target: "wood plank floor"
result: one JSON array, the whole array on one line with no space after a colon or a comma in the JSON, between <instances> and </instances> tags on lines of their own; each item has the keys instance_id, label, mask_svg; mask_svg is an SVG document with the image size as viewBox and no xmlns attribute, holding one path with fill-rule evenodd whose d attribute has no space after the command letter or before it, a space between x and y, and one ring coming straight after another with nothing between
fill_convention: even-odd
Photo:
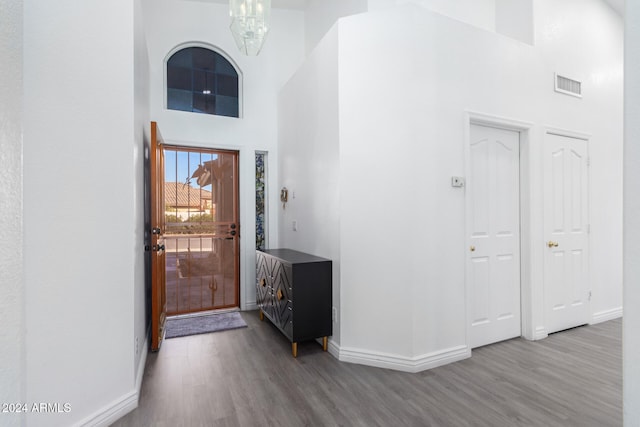
<instances>
[{"instance_id":1,"label":"wood plank floor","mask_svg":"<svg viewBox=\"0 0 640 427\"><path fill-rule=\"evenodd\" d=\"M249 328L167 340L160 353L148 355L139 407L113 425L118 427L149 426L417 426L564 426L597 427L622 425L621 319L565 331L538 342L515 339L474 350L470 359L415 374L411 374L339 362L314 342L300 344L298 359L290 357L290 344L268 321L260 322L256 312L243 312Z\"/></svg>"}]
</instances>

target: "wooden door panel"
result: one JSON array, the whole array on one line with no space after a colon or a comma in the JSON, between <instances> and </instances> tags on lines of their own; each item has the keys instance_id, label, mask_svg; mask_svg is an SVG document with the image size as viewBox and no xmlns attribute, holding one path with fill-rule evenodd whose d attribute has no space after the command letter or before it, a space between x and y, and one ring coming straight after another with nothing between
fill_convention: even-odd
<instances>
[{"instance_id":1,"label":"wooden door panel","mask_svg":"<svg viewBox=\"0 0 640 427\"><path fill-rule=\"evenodd\" d=\"M164 168L163 141L156 122L151 122L150 164L151 178L150 182L151 214L151 232L152 240L151 244L152 256L152 273L151 336L151 350L157 352L160 348L163 340L167 306L165 282L166 278L166 269L165 244L163 237L164 229Z\"/></svg>"}]
</instances>

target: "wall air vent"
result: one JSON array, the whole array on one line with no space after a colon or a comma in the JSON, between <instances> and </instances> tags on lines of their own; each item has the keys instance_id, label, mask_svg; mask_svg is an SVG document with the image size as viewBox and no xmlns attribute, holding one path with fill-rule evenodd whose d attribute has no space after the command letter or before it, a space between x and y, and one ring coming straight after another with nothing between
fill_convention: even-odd
<instances>
[{"instance_id":1,"label":"wall air vent","mask_svg":"<svg viewBox=\"0 0 640 427\"><path fill-rule=\"evenodd\" d=\"M555 91L561 93L577 97L582 98L582 82L575 80L562 76L558 74L555 74Z\"/></svg>"}]
</instances>

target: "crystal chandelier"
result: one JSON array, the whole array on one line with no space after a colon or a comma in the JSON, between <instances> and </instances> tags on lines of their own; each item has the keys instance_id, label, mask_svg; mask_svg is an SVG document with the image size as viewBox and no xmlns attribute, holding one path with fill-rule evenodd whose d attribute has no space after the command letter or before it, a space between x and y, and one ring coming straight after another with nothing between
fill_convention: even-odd
<instances>
[{"instance_id":1,"label":"crystal chandelier","mask_svg":"<svg viewBox=\"0 0 640 427\"><path fill-rule=\"evenodd\" d=\"M231 23L230 28L239 50L246 55L258 55L262 47L269 30L270 18L271 0L230 0L230 9Z\"/></svg>"}]
</instances>

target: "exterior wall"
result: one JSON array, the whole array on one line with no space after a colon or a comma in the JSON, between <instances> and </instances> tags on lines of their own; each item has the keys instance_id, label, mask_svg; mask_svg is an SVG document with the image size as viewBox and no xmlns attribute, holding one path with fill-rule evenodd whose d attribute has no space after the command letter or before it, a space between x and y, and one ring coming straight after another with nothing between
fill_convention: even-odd
<instances>
[{"instance_id":1,"label":"exterior wall","mask_svg":"<svg viewBox=\"0 0 640 427\"><path fill-rule=\"evenodd\" d=\"M624 174L624 301L625 312L623 327L623 360L624 388L623 392L624 426L631 427L640 425L640 336L637 331L640 326L640 285L640 246L638 242L640 238L640 123L638 119L640 111L640 0L625 0L625 83Z\"/></svg>"},{"instance_id":2,"label":"exterior wall","mask_svg":"<svg viewBox=\"0 0 640 427\"><path fill-rule=\"evenodd\" d=\"M304 57L304 11L272 9L272 28L263 49L258 57L246 57L239 52L229 30L228 5L206 2L171 0L155 1L145 0L144 5L146 32L149 50L151 119L157 121L166 143L201 147L240 150L241 278L241 308L246 309L255 308L255 178L255 151L265 151L270 152L268 168L269 172L268 195L270 240L267 247L277 247L277 213L279 191L277 187L277 93L302 62ZM164 100L164 62L169 52L177 46L190 42L207 43L223 51L241 70L243 81L243 107L242 119L166 110Z\"/></svg>"},{"instance_id":3,"label":"exterior wall","mask_svg":"<svg viewBox=\"0 0 640 427\"><path fill-rule=\"evenodd\" d=\"M21 113L23 104L22 87L23 32L22 1L0 0L0 55L3 59L0 63L0 141L0 231L0 240L6 243L0 246L0 340L0 402L6 403L24 401L24 289L23 256L23 215L22 117ZM20 414L0 414L0 419L3 425L12 426L20 426Z\"/></svg>"}]
</instances>

